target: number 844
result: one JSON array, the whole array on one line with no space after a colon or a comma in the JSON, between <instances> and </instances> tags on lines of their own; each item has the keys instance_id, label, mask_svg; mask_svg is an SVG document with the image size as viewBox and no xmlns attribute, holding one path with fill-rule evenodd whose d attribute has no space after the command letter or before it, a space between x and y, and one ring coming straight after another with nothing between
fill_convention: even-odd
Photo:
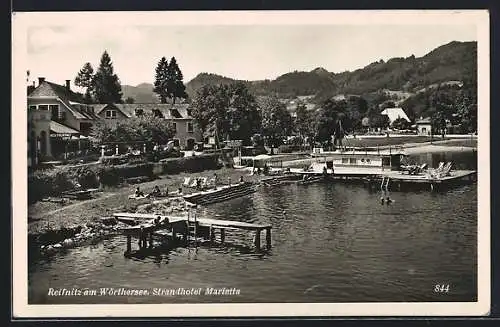
<instances>
[{"instance_id":1,"label":"number 844","mask_svg":"<svg viewBox=\"0 0 500 327\"><path fill-rule=\"evenodd\" d=\"M434 288L434 292L439 293L448 293L450 288L450 285L448 284L436 284Z\"/></svg>"}]
</instances>

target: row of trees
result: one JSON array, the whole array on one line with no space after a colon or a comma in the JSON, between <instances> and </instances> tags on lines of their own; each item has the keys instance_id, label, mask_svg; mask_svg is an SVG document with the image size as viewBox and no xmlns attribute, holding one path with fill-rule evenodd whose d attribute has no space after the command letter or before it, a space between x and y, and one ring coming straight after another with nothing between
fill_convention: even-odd
<instances>
[{"instance_id":1,"label":"row of trees","mask_svg":"<svg viewBox=\"0 0 500 327\"><path fill-rule=\"evenodd\" d=\"M159 62L155 70L155 78L153 92L158 94L161 103L166 103L170 99L175 104L177 98L187 98L186 88L183 81L183 75L174 56L171 59L169 63L165 57L162 57Z\"/></svg>"},{"instance_id":2,"label":"row of trees","mask_svg":"<svg viewBox=\"0 0 500 327\"><path fill-rule=\"evenodd\" d=\"M122 101L122 90L120 81L118 77L114 72L113 64L106 50L101 57L99 66L96 72L89 62L85 63L82 68L78 73L74 81L75 85L84 89L85 93L83 97L85 103L133 103L134 99L130 97ZM178 98L187 98L186 90L183 80L183 75L174 56L169 63L166 58L162 56L155 70L155 76L153 92L157 93L161 103L167 103L168 100L172 100L174 104Z\"/></svg>"},{"instance_id":3,"label":"row of trees","mask_svg":"<svg viewBox=\"0 0 500 327\"><path fill-rule=\"evenodd\" d=\"M366 101L361 97L351 97L346 100L337 101L330 99L326 100L317 110L307 110L305 103L298 103L296 110L296 116L294 120L283 101L274 96L261 97L257 99L249 92L245 84L237 82L233 84L207 85L199 89L191 104L191 112L204 136L218 135L220 141L228 139L237 139L242 140L244 144L251 144L253 140L257 139L256 134L262 136L266 144L272 149L282 144L286 137L295 134L301 143L307 140L311 145L316 142L327 144L340 140L347 134L364 127L388 127L388 117L380 114L378 110L369 109Z\"/></svg>"},{"instance_id":4,"label":"row of trees","mask_svg":"<svg viewBox=\"0 0 500 327\"><path fill-rule=\"evenodd\" d=\"M122 103L122 93L120 81L118 77L115 73L111 59L106 50L101 57L99 67L95 73L92 66L89 62L85 63L82 69L78 73L74 81L74 84L85 89L84 99L85 103Z\"/></svg>"}]
</instances>

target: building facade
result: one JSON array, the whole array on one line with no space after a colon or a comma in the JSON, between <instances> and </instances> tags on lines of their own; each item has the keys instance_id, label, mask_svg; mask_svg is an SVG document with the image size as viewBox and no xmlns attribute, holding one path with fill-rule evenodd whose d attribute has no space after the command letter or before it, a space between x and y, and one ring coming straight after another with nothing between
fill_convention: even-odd
<instances>
[{"instance_id":1,"label":"building facade","mask_svg":"<svg viewBox=\"0 0 500 327\"><path fill-rule=\"evenodd\" d=\"M192 150L197 142L202 141L201 131L196 126L194 118L191 116L188 104L137 104L119 104L95 105L97 109L96 114L99 118L112 124L122 120L139 117L147 113L152 114L160 119L165 119L171 122L175 129L175 134L173 138L174 146L187 150Z\"/></svg>"},{"instance_id":2,"label":"building facade","mask_svg":"<svg viewBox=\"0 0 500 327\"><path fill-rule=\"evenodd\" d=\"M38 86L30 88L30 92L27 97L28 111L28 165L33 166L41 162L60 158L70 150L79 150L82 138L86 138L90 134L91 128L97 117L94 113L94 107L83 103L82 95L72 91L70 87L70 80L66 80L65 85L61 85L47 81L42 76L38 80Z\"/></svg>"},{"instance_id":3,"label":"building facade","mask_svg":"<svg viewBox=\"0 0 500 327\"><path fill-rule=\"evenodd\" d=\"M415 125L416 123L417 130L417 134L423 136L430 136L432 131L432 126L431 119L429 118L421 118L417 120L416 119Z\"/></svg>"},{"instance_id":4,"label":"building facade","mask_svg":"<svg viewBox=\"0 0 500 327\"><path fill-rule=\"evenodd\" d=\"M83 150L81 144L89 145L88 138L94 125L99 121L114 122L139 116L145 113L152 113L160 119L166 119L172 122L175 128L174 145L182 149L190 150L194 148L197 142L202 141L202 136L191 115L187 104L84 104L83 95L72 91L70 85L70 80L66 80L64 85L48 82L42 76L38 80L38 86L29 86L27 99L28 107L28 166L34 166L44 161L66 158L66 153L79 153Z\"/></svg>"}]
</instances>

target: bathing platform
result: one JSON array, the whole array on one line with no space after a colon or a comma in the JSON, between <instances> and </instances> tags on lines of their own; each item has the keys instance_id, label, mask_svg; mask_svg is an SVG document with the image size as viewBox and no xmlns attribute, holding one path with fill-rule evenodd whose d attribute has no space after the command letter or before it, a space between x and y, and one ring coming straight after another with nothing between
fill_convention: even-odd
<instances>
[{"instance_id":1,"label":"bathing platform","mask_svg":"<svg viewBox=\"0 0 500 327\"><path fill-rule=\"evenodd\" d=\"M336 172L332 174L330 169L327 175L319 172L302 172L296 171L291 173L300 176L302 175L314 176L324 175L325 180L330 180L350 182L361 182L370 187L381 187L385 190L393 189L400 190L413 187L426 188L433 190L444 187L473 182L477 180L477 171L473 170L451 170L448 175L435 177L425 173L415 174L409 174L398 171L393 171L389 170L384 172L365 172L361 170L352 169L351 171L343 171L341 174Z\"/></svg>"},{"instance_id":2,"label":"bathing platform","mask_svg":"<svg viewBox=\"0 0 500 327\"><path fill-rule=\"evenodd\" d=\"M256 250L260 252L261 246L261 232L265 230L266 234L266 249L271 249L271 230L272 226L269 224L258 224L235 221L224 220L205 218L197 218L195 214L191 214L184 216L170 216L151 214L127 213L114 213L114 218L128 225L120 230L127 236L127 248L124 254L129 255L133 253L132 248L132 236L138 239L139 252L145 249L152 248L155 240L173 247L179 245L183 245L188 246L193 243L196 245L201 242L215 243L218 235L220 244L224 244L227 230L239 230L253 232L255 233L254 244Z\"/></svg>"}]
</instances>

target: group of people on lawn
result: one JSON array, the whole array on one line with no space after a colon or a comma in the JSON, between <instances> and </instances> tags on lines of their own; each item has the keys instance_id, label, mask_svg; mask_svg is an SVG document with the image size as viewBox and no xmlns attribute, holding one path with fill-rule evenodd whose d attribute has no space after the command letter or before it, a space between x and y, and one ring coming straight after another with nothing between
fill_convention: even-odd
<instances>
[{"instance_id":1,"label":"group of people on lawn","mask_svg":"<svg viewBox=\"0 0 500 327\"><path fill-rule=\"evenodd\" d=\"M146 195L138 186L136 189L134 195L136 198L141 197L165 197L169 195L169 191L167 187L164 193L161 191L158 185L155 185L152 191ZM199 190L206 188L206 185L202 185L202 178L196 178L195 181L196 181L195 188ZM219 178L215 172L211 182L215 189L219 184ZM182 192L182 187L179 187L175 195L182 195L183 191ZM243 176L240 176L239 182L241 183L245 182ZM228 185L231 185L231 179L232 178L228 177Z\"/></svg>"},{"instance_id":2,"label":"group of people on lawn","mask_svg":"<svg viewBox=\"0 0 500 327\"><path fill-rule=\"evenodd\" d=\"M198 190L200 190L212 187L215 189L220 183L218 175L215 172L213 176L207 183L206 178L200 177L196 177L193 183L190 187L194 187ZM244 182L244 178L241 175L239 181L240 183ZM227 185L231 185L231 177L228 177L228 180Z\"/></svg>"}]
</instances>

